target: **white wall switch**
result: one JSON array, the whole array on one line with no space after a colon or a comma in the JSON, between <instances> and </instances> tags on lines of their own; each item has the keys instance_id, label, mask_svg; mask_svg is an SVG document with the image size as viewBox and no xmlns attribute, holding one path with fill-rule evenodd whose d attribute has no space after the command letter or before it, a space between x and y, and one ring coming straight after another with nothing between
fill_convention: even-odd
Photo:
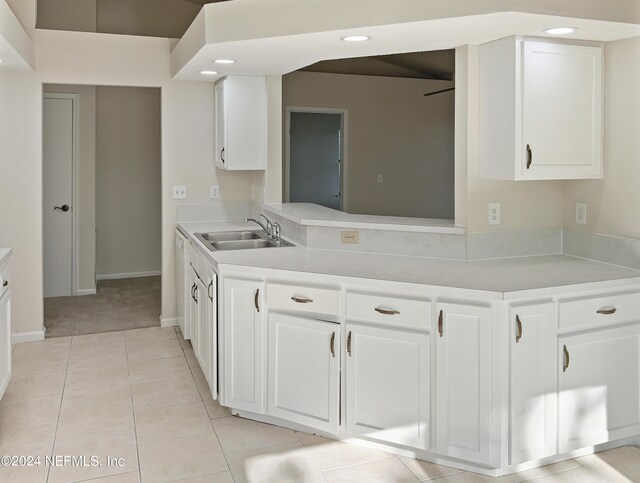
<instances>
[{"instance_id":1,"label":"white wall switch","mask_svg":"<svg viewBox=\"0 0 640 483\"><path fill-rule=\"evenodd\" d=\"M501 222L501 207L500 203L489 203L488 208L488 221L489 225L499 225Z\"/></svg>"},{"instance_id":2,"label":"white wall switch","mask_svg":"<svg viewBox=\"0 0 640 483\"><path fill-rule=\"evenodd\" d=\"M212 185L211 188L210 195L211 199L218 199L219 197L219 186L217 185Z\"/></svg>"},{"instance_id":3,"label":"white wall switch","mask_svg":"<svg viewBox=\"0 0 640 483\"><path fill-rule=\"evenodd\" d=\"M186 199L187 197L187 187L183 185L174 185L173 188L173 199Z\"/></svg>"},{"instance_id":4,"label":"white wall switch","mask_svg":"<svg viewBox=\"0 0 640 483\"><path fill-rule=\"evenodd\" d=\"M586 225L587 223L587 207L586 203L584 203L578 202L580 203L576 203L576 224Z\"/></svg>"},{"instance_id":5,"label":"white wall switch","mask_svg":"<svg viewBox=\"0 0 640 483\"><path fill-rule=\"evenodd\" d=\"M377 182L378 184L382 184L383 182L383 176L382 174L378 174L377 177Z\"/></svg>"},{"instance_id":6,"label":"white wall switch","mask_svg":"<svg viewBox=\"0 0 640 483\"><path fill-rule=\"evenodd\" d=\"M359 232L357 231L341 231L341 243L354 244L358 244L359 242Z\"/></svg>"}]
</instances>

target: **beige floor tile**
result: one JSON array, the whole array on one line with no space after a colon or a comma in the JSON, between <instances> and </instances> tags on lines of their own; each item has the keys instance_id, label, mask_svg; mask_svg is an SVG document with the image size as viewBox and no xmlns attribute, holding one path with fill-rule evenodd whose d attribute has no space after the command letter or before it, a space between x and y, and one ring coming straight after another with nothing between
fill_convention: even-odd
<instances>
[{"instance_id":1,"label":"beige floor tile","mask_svg":"<svg viewBox=\"0 0 640 483\"><path fill-rule=\"evenodd\" d=\"M131 383L153 382L171 379L190 378L191 374L189 367L184 356L180 355L179 357L167 358L151 360L137 361L132 361L129 365Z\"/></svg>"},{"instance_id":2,"label":"beige floor tile","mask_svg":"<svg viewBox=\"0 0 640 483\"><path fill-rule=\"evenodd\" d=\"M206 433L212 430L208 416L202 401L197 402L152 408L136 410L135 415L138 442L147 442Z\"/></svg>"},{"instance_id":3,"label":"beige floor tile","mask_svg":"<svg viewBox=\"0 0 640 483\"><path fill-rule=\"evenodd\" d=\"M640 465L640 448L633 446L624 446L617 448L597 453L596 454L587 456L577 459L579 463L591 461L601 461L611 465L617 466Z\"/></svg>"},{"instance_id":4,"label":"beige floor tile","mask_svg":"<svg viewBox=\"0 0 640 483\"><path fill-rule=\"evenodd\" d=\"M440 483L508 483L511 481L509 476L505 476L496 478L488 476L481 475L476 473L467 472L463 472L443 477L434 481Z\"/></svg>"},{"instance_id":5,"label":"beige floor tile","mask_svg":"<svg viewBox=\"0 0 640 483\"><path fill-rule=\"evenodd\" d=\"M126 355L126 344L124 339L120 338L116 339L111 339L104 341L94 341L77 344L72 344L70 352L70 360L86 359L109 358L121 355Z\"/></svg>"},{"instance_id":6,"label":"beige floor tile","mask_svg":"<svg viewBox=\"0 0 640 483\"><path fill-rule=\"evenodd\" d=\"M53 338L40 341L17 343L13 354L29 353L30 354L38 354L45 352L68 351L70 347L72 338L70 337L63 337L59 338Z\"/></svg>"},{"instance_id":7,"label":"beige floor tile","mask_svg":"<svg viewBox=\"0 0 640 483\"><path fill-rule=\"evenodd\" d=\"M171 481L216 473L228 469L224 456L214 432L210 431L203 434L146 443L139 443L139 452L142 481L153 483L164 481Z\"/></svg>"},{"instance_id":8,"label":"beige floor tile","mask_svg":"<svg viewBox=\"0 0 640 483\"><path fill-rule=\"evenodd\" d=\"M0 467L0 483L46 483L49 469L46 465L42 464L40 466L24 467Z\"/></svg>"},{"instance_id":9,"label":"beige floor tile","mask_svg":"<svg viewBox=\"0 0 640 483\"><path fill-rule=\"evenodd\" d=\"M190 377L181 379L174 379L166 381L132 384L134 406L136 410L146 408L166 406L177 404L202 401L193 379Z\"/></svg>"},{"instance_id":10,"label":"beige floor tile","mask_svg":"<svg viewBox=\"0 0 640 483\"><path fill-rule=\"evenodd\" d=\"M176 483L234 483L234 481L230 471L225 471L219 473L206 475L197 477L180 480L176 480Z\"/></svg>"},{"instance_id":11,"label":"beige floor tile","mask_svg":"<svg viewBox=\"0 0 640 483\"><path fill-rule=\"evenodd\" d=\"M327 482L322 474L309 458L305 458L305 450L300 443L296 442L228 455L227 460L235 483L264 483L268 482L287 483L314 483Z\"/></svg>"},{"instance_id":12,"label":"beige floor tile","mask_svg":"<svg viewBox=\"0 0 640 483\"><path fill-rule=\"evenodd\" d=\"M225 454L232 454L238 452L258 449L270 446L281 445L287 443L298 442L296 434L291 430L238 417L226 417L228 418L213 419L212 423L217 434Z\"/></svg>"},{"instance_id":13,"label":"beige floor tile","mask_svg":"<svg viewBox=\"0 0 640 483\"><path fill-rule=\"evenodd\" d=\"M541 477L550 475L581 467L581 466L576 460L568 460L549 465L509 475L510 480L515 483L519 483Z\"/></svg>"},{"instance_id":14,"label":"beige floor tile","mask_svg":"<svg viewBox=\"0 0 640 483\"><path fill-rule=\"evenodd\" d=\"M132 342L147 342L157 340L177 339L177 336L174 327L153 327L151 328L144 328L125 331L125 336L127 343Z\"/></svg>"},{"instance_id":15,"label":"beige floor tile","mask_svg":"<svg viewBox=\"0 0 640 483\"><path fill-rule=\"evenodd\" d=\"M365 463L389 458L391 454L386 452L370 448L355 444L349 444L342 442L320 437L306 433L296 432L296 435L305 448L305 455L312 460L314 466L323 471L334 469L347 466Z\"/></svg>"},{"instance_id":16,"label":"beige floor tile","mask_svg":"<svg viewBox=\"0 0 640 483\"><path fill-rule=\"evenodd\" d=\"M627 446L579 458L577 460L593 477L609 481L640 481L640 449L633 447Z\"/></svg>"},{"instance_id":17,"label":"beige floor tile","mask_svg":"<svg viewBox=\"0 0 640 483\"><path fill-rule=\"evenodd\" d=\"M3 397L3 402L14 400L26 399L28 398L50 396L62 393L65 377L63 372L58 374L48 374L25 376L13 376L10 381Z\"/></svg>"},{"instance_id":18,"label":"beige floor tile","mask_svg":"<svg viewBox=\"0 0 640 483\"><path fill-rule=\"evenodd\" d=\"M208 414L210 419L215 419L227 417L231 416L231 412L228 407L221 406L217 400L213 400L211 397L203 401Z\"/></svg>"},{"instance_id":19,"label":"beige floor tile","mask_svg":"<svg viewBox=\"0 0 640 483\"><path fill-rule=\"evenodd\" d=\"M7 428L3 428L0 434L0 455L19 456L43 456L50 455L53 445L56 428L56 423L51 423L37 426Z\"/></svg>"},{"instance_id":20,"label":"beige floor tile","mask_svg":"<svg viewBox=\"0 0 640 483\"><path fill-rule=\"evenodd\" d=\"M640 480L635 479L630 479L621 473L616 472L612 472L606 475L606 476L590 470L586 468L577 468L574 469L533 479L528 481L539 483L634 483Z\"/></svg>"},{"instance_id":21,"label":"beige floor tile","mask_svg":"<svg viewBox=\"0 0 640 483\"><path fill-rule=\"evenodd\" d=\"M56 439L61 442L78 439L89 433L97 438L126 433L131 433L135 431L133 411L131 400L102 405L77 408L63 409L60 414Z\"/></svg>"},{"instance_id":22,"label":"beige floor tile","mask_svg":"<svg viewBox=\"0 0 640 483\"><path fill-rule=\"evenodd\" d=\"M95 334L90 334L75 336L72 339L72 345L74 346L81 345L87 343L104 342L116 340L124 340L124 331L114 331L112 332L99 333Z\"/></svg>"},{"instance_id":23,"label":"beige floor tile","mask_svg":"<svg viewBox=\"0 0 640 483\"><path fill-rule=\"evenodd\" d=\"M462 470L440 465L438 465L412 458L402 457L400 455L399 460L421 481L427 481L449 475L451 475L462 472Z\"/></svg>"},{"instance_id":24,"label":"beige floor tile","mask_svg":"<svg viewBox=\"0 0 640 483\"><path fill-rule=\"evenodd\" d=\"M70 357L68 369L69 372L84 371L99 371L108 368L112 369L117 366L123 364L128 367L128 361L126 352L122 353L123 352L106 353L102 352L92 353L88 352L81 355L75 355Z\"/></svg>"},{"instance_id":25,"label":"beige floor tile","mask_svg":"<svg viewBox=\"0 0 640 483\"><path fill-rule=\"evenodd\" d=\"M65 390L62 403L62 410L101 405L105 404L130 400L131 396L130 384L128 378L105 381L90 381L71 383L65 385Z\"/></svg>"},{"instance_id":26,"label":"beige floor tile","mask_svg":"<svg viewBox=\"0 0 640 483\"><path fill-rule=\"evenodd\" d=\"M391 457L386 459L337 469L324 472L325 478L331 483L350 483L360 481L370 483L387 483L391 481L395 483L410 483L419 481L413 473L399 460L395 457Z\"/></svg>"},{"instance_id":27,"label":"beige floor tile","mask_svg":"<svg viewBox=\"0 0 640 483\"><path fill-rule=\"evenodd\" d=\"M78 364L68 370L67 375L66 384L72 384L81 382L102 381L106 381L114 379L121 379L129 377L129 369L126 357L125 355L114 358L108 358L104 360L93 360L90 364L84 365Z\"/></svg>"},{"instance_id":28,"label":"beige floor tile","mask_svg":"<svg viewBox=\"0 0 640 483\"><path fill-rule=\"evenodd\" d=\"M36 426L49 423L56 423L59 415L62 395L58 395L12 401L3 401L0 405L0 428L4 429L7 428Z\"/></svg>"},{"instance_id":29,"label":"beige floor tile","mask_svg":"<svg viewBox=\"0 0 640 483\"><path fill-rule=\"evenodd\" d=\"M132 472L138 469L138 460L135 437L135 433L129 433L103 437L96 437L88 430L84 436L64 441L56 441L54 455L66 455L83 456L89 461L92 456L96 456L101 466L80 466L68 465L51 467L49 477L49 483L65 483L73 481L79 481L106 476ZM107 457L114 459L122 458L124 465L107 464Z\"/></svg>"},{"instance_id":30,"label":"beige floor tile","mask_svg":"<svg viewBox=\"0 0 640 483\"><path fill-rule=\"evenodd\" d=\"M98 478L93 479L89 480L84 480L77 483L140 483L140 476L139 471Z\"/></svg>"},{"instance_id":31,"label":"beige floor tile","mask_svg":"<svg viewBox=\"0 0 640 483\"><path fill-rule=\"evenodd\" d=\"M176 337L175 339L161 340L155 340L147 342L135 342L127 343L127 350L129 362L136 361L157 359L171 357L176 357L180 356L184 353Z\"/></svg>"},{"instance_id":32,"label":"beige floor tile","mask_svg":"<svg viewBox=\"0 0 640 483\"><path fill-rule=\"evenodd\" d=\"M57 373L66 373L69 356L68 351L44 351L40 353L32 354L24 352L12 355L12 376L18 376Z\"/></svg>"},{"instance_id":33,"label":"beige floor tile","mask_svg":"<svg viewBox=\"0 0 640 483\"><path fill-rule=\"evenodd\" d=\"M188 364L191 368L199 368L199 362L198 362L193 349L191 346L184 348L184 354L187 360Z\"/></svg>"}]
</instances>

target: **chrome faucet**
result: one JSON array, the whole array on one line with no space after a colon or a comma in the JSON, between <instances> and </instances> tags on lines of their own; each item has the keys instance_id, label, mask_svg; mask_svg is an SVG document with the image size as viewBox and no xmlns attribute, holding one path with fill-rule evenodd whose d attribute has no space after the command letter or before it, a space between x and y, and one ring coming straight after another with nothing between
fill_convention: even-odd
<instances>
[{"instance_id":1,"label":"chrome faucet","mask_svg":"<svg viewBox=\"0 0 640 483\"><path fill-rule=\"evenodd\" d=\"M259 216L263 217L266 223L265 225L260 221L256 219L251 218L247 218L243 221L248 222L252 222L256 224L262 228L267 234L269 239L271 239L277 242L281 242L280 235L280 226L277 222L273 222L267 218L262 212Z\"/></svg>"}]
</instances>

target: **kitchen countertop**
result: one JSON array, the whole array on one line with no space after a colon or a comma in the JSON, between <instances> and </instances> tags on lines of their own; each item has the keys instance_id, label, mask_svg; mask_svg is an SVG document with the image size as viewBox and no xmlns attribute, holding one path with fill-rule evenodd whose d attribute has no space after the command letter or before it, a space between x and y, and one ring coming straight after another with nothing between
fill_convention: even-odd
<instances>
[{"instance_id":1,"label":"kitchen countertop","mask_svg":"<svg viewBox=\"0 0 640 483\"><path fill-rule=\"evenodd\" d=\"M239 222L219 222L215 223L179 223L178 228L195 242L218 268L250 267L343 276L348 277L430 285L504 294L504 298L531 295L522 292L587 284L580 289L600 288L606 282L625 280L631 283L640 283L640 271L565 255L556 255L465 261L457 261L405 256L291 247L212 252L194 237L193 233L220 231L247 230L260 230L256 225Z\"/></svg>"},{"instance_id":2,"label":"kitchen countertop","mask_svg":"<svg viewBox=\"0 0 640 483\"><path fill-rule=\"evenodd\" d=\"M0 266L1 266L8 260L12 253L12 249L0 248Z\"/></svg>"}]
</instances>

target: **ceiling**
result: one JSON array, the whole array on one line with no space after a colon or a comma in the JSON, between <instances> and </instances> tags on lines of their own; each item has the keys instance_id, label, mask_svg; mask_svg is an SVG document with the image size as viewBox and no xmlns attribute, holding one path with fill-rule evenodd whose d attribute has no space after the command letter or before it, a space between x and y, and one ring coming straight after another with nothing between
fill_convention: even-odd
<instances>
[{"instance_id":1,"label":"ceiling","mask_svg":"<svg viewBox=\"0 0 640 483\"><path fill-rule=\"evenodd\" d=\"M406 53L321 61L300 69L301 71L326 73L409 78L420 79L445 80L452 81L454 77L455 61L455 49Z\"/></svg>"}]
</instances>

